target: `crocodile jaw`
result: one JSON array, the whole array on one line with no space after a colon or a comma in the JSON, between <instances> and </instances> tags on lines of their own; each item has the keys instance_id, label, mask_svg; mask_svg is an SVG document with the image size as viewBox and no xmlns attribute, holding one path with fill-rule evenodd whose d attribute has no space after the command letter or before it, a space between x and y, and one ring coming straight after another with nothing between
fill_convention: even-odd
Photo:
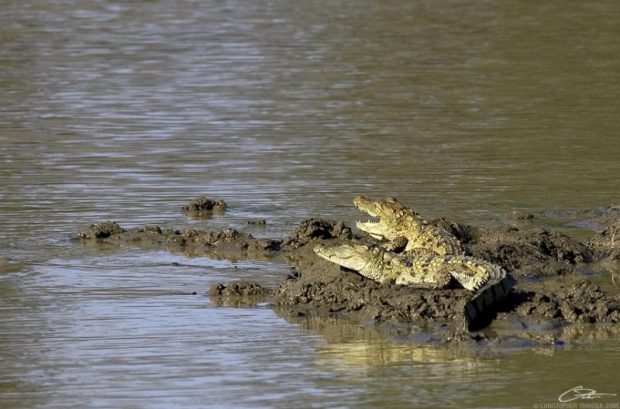
<instances>
[{"instance_id":1,"label":"crocodile jaw","mask_svg":"<svg viewBox=\"0 0 620 409\"><path fill-rule=\"evenodd\" d=\"M366 266L368 262L368 247L360 245L347 245L332 247L330 247L320 244L314 247L314 252L319 256L327 260L352 270L359 271L363 270Z\"/></svg>"},{"instance_id":2,"label":"crocodile jaw","mask_svg":"<svg viewBox=\"0 0 620 409\"><path fill-rule=\"evenodd\" d=\"M378 240L388 239L384 234L385 233L384 229L379 222L375 222L371 221L364 222L358 221L356 224L357 228L369 234L374 238Z\"/></svg>"},{"instance_id":3,"label":"crocodile jaw","mask_svg":"<svg viewBox=\"0 0 620 409\"><path fill-rule=\"evenodd\" d=\"M359 210L366 213L372 217L380 218L379 222L371 221L363 222L359 221L355 224L359 229L369 234L374 238L379 240L386 239L390 240L395 237L386 237L386 226L383 225L383 218L393 217L395 213L395 209L391 204L397 203L397 200L393 198L389 198L383 202L379 201L372 201L362 196L358 196L354 198L353 203Z\"/></svg>"},{"instance_id":4,"label":"crocodile jaw","mask_svg":"<svg viewBox=\"0 0 620 409\"><path fill-rule=\"evenodd\" d=\"M361 211L368 214L372 217L376 217L380 218L385 217L389 217L393 215L397 209L401 206L395 198L390 197L383 201L372 201L363 196L356 196L353 201L354 205Z\"/></svg>"}]
</instances>

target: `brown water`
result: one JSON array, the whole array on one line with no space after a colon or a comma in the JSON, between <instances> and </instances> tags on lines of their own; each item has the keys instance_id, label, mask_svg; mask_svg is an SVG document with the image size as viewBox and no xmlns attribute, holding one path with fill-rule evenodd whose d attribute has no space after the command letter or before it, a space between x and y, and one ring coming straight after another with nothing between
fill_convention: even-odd
<instances>
[{"instance_id":1,"label":"brown water","mask_svg":"<svg viewBox=\"0 0 620 409\"><path fill-rule=\"evenodd\" d=\"M69 242L68 237L88 223L112 218L128 226L154 222L180 228L187 225L244 227L249 218L266 218L268 226L254 234L280 238L305 217L317 215L355 220L351 197L395 195L428 217L441 215L466 222L494 224L512 211L584 209L618 202L620 189L620 4L616 0L523 2L455 1L294 1L247 2L235 1L6 1L0 7L0 255L20 264L0 260L0 407L125 407L129 408L276 407L527 407L556 400L561 392L578 385L620 395L616 374L620 357L617 339L577 343L569 347L496 353L422 348L386 339L366 328L329 320L291 323L266 306L249 309L217 308L203 294L211 283L243 278L274 285L289 271L284 263L215 260L128 249L96 249ZM204 193L227 200L231 208L224 216L197 223L178 213L180 205ZM594 401L619 408L619 397Z\"/></svg>"}]
</instances>

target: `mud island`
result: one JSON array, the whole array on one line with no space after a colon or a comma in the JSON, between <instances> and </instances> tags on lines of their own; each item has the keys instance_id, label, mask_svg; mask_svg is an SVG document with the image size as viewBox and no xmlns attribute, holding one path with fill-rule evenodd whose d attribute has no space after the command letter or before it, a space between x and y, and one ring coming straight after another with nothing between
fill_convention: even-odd
<instances>
[{"instance_id":1,"label":"mud island","mask_svg":"<svg viewBox=\"0 0 620 409\"><path fill-rule=\"evenodd\" d=\"M111 220L91 225L73 238L84 243L109 243L160 249L192 255L227 257L233 259L283 257L292 267L292 272L275 288L266 288L257 283L241 281L214 284L207 292L215 303L238 306L267 302L282 314L300 319L311 316L335 317L384 328L395 335L406 335L414 329L428 334L428 340L434 344L465 342L502 344L522 340L535 344L551 344L568 340L590 329L599 334L620 336L620 295L606 292L578 271L581 266L606 265L616 272L619 262L618 239L620 235L619 208L611 206L594 214L592 224L600 229L588 242L580 242L562 233L541 228L522 230L512 225L489 228L453 222L442 218L428 221L394 198L374 202L358 196L354 201L356 207L379 220L357 223L360 232L355 232L340 220L306 219L288 236L278 239L255 238L249 233L229 228L213 231L195 229L173 230L151 225L127 230ZM181 209L224 210L227 204L201 197Z\"/></svg>"}]
</instances>

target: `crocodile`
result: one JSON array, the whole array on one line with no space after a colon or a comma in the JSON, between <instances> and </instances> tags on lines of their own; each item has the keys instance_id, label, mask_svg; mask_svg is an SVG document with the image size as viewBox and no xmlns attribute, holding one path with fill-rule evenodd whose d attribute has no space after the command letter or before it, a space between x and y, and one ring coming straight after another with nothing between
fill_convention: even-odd
<instances>
[{"instance_id":1,"label":"crocodile","mask_svg":"<svg viewBox=\"0 0 620 409\"><path fill-rule=\"evenodd\" d=\"M463 255L436 255L429 254L410 258L404 254L397 254L375 245L369 245L351 243L332 246L320 244L314 247L314 252L320 257L344 267L353 270L366 277L380 283L404 285L427 289L443 289L449 287L454 279L464 288L470 291L478 292L500 281L507 275L501 267L486 261Z\"/></svg>"},{"instance_id":2,"label":"crocodile","mask_svg":"<svg viewBox=\"0 0 620 409\"><path fill-rule=\"evenodd\" d=\"M459 241L451 234L443 228L431 225L417 213L392 197L385 200L372 201L362 196L357 196L353 202L357 208L373 217L379 218L379 221L356 222L358 229L370 234L374 238L380 240L389 240L386 249L395 251L403 250L410 253L414 257L426 254L449 255L463 255L464 251Z\"/></svg>"},{"instance_id":3,"label":"crocodile","mask_svg":"<svg viewBox=\"0 0 620 409\"><path fill-rule=\"evenodd\" d=\"M469 291L477 291L497 283L506 277L506 273L501 267L486 261L464 255L464 251L456 237L441 227L431 225L418 214L392 197L385 200L372 201L362 196L356 196L353 202L358 209L378 219L379 221L357 222L357 227L379 240L391 240L388 244L382 247L357 244L345 244L332 247L316 246L314 250L316 254L327 260L356 271L366 277L381 283L388 282L425 288L446 288L453 278ZM395 254L400 250L404 250L403 254Z\"/></svg>"},{"instance_id":4,"label":"crocodile","mask_svg":"<svg viewBox=\"0 0 620 409\"><path fill-rule=\"evenodd\" d=\"M454 281L474 294L466 303L464 309L465 322L467 329L474 329L491 316L495 309L491 307L504 299L511 289L512 283L506 276L505 270L493 263L466 255L459 241L445 229L430 224L414 211L393 198L376 201L372 201L362 196L354 198L354 203L357 208L373 217L380 218L377 222L370 221L356 223L358 228L378 240L389 240L381 246L351 243L332 246L318 245L313 249L317 255L340 266L356 271L363 276L381 283L404 285L422 289L436 290L450 287Z\"/></svg>"}]
</instances>

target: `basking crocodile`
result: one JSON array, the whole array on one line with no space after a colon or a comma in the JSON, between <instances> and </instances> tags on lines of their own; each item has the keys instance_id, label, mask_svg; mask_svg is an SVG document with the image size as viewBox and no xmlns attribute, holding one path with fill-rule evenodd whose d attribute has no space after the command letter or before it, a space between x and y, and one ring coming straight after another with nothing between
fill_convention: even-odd
<instances>
[{"instance_id":1,"label":"basking crocodile","mask_svg":"<svg viewBox=\"0 0 620 409\"><path fill-rule=\"evenodd\" d=\"M362 275L380 283L392 283L426 289L442 289L448 287L455 279L462 287L475 293L464 307L466 329L474 329L491 316L494 310L492 306L502 300L511 289L511 282L506 276L506 272L499 266L477 258L466 256L458 240L446 230L429 224L416 213L393 198L374 202L360 196L353 199L356 207L374 217L379 217L379 222L358 222L357 227L379 240L391 240L388 244L382 247L350 243L334 246L317 245L313 250L317 255L329 261L358 272ZM389 250L405 251L399 255Z\"/></svg>"},{"instance_id":2,"label":"basking crocodile","mask_svg":"<svg viewBox=\"0 0 620 409\"><path fill-rule=\"evenodd\" d=\"M345 244L334 246L327 246L320 244L313 248L316 254L329 261L358 272L366 277L381 283L392 283L430 289L440 289L448 287L454 278L460 285L468 290L477 292L497 283L505 277L505 271L496 265L479 259L462 255L423 255L412 258L390 252L378 246L369 246L357 244Z\"/></svg>"},{"instance_id":3,"label":"basking crocodile","mask_svg":"<svg viewBox=\"0 0 620 409\"><path fill-rule=\"evenodd\" d=\"M431 225L415 212L394 198L377 201L371 201L361 195L353 199L356 207L374 217L380 218L378 222L358 222L356 226L375 238L391 240L386 250L397 250L396 246L404 249L405 253L398 255L375 246L371 247L353 244L346 244L333 247L317 246L314 250L317 255L330 261L358 272L364 276L379 282L390 282L427 288L446 288L453 278L469 291L476 291L499 282L507 275L502 268L486 261L466 256L458 240L445 229Z\"/></svg>"},{"instance_id":4,"label":"basking crocodile","mask_svg":"<svg viewBox=\"0 0 620 409\"><path fill-rule=\"evenodd\" d=\"M354 203L357 208L373 217L380 218L377 222L370 221L366 222L357 222L357 227L379 240L385 239L391 241L386 248L390 250L396 250L404 248L405 252L410 252L417 256L424 254L453 255L465 254L459 242L454 236L444 229L430 224L414 211L400 203L396 198L389 198L385 200L371 201L361 195L354 199Z\"/></svg>"}]
</instances>

